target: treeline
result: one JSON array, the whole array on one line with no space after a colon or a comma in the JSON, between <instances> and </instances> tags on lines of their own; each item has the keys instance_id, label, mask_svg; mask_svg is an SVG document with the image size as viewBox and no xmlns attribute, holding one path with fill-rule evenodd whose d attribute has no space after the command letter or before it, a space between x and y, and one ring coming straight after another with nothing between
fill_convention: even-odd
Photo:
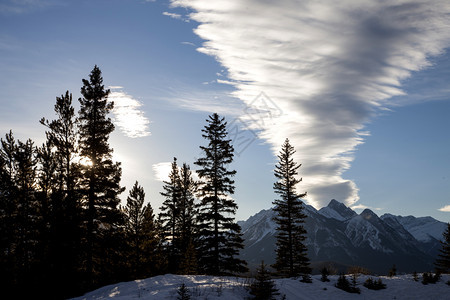
<instances>
[{"instance_id":1,"label":"treeline","mask_svg":"<svg viewBox=\"0 0 450 300\"><path fill-rule=\"evenodd\" d=\"M233 177L237 171L227 168L233 160L233 148L227 136L226 122L216 114L210 115L202 132L207 144L200 147L203 154L196 162L199 180L194 180L190 166L185 163L180 167L174 159L168 182L164 182L162 194L166 199L156 217L150 203L145 203L145 192L137 181L130 191L125 205L121 207L119 196L125 188L120 185L122 165L112 160L112 149L107 141L115 126L108 116L115 104L108 100L109 90L105 89L100 69L96 65L81 87L80 109L77 115L72 104L72 95L68 92L56 99L54 120L41 119L40 123L46 127L46 142L37 147L32 140L22 141L15 139L12 130L1 139L0 159L0 260L2 293L14 298L22 298L28 296L60 299L78 295L106 284L167 273L226 275L247 272L246 262L238 259L239 250L243 248L240 226L233 219L238 206L230 196L234 193Z\"/></svg>"},{"instance_id":2,"label":"treeline","mask_svg":"<svg viewBox=\"0 0 450 300\"><path fill-rule=\"evenodd\" d=\"M243 242L240 226L235 222L234 216L238 208L233 198L235 170L230 168L235 153L227 132L227 122L217 114L210 114L202 131L205 145L200 146L201 156L194 162L198 178L194 179L193 172L187 162L180 165L174 157L168 181L164 181L161 194L165 199L156 217L150 203L145 198L145 191L137 181L129 192L125 206L121 206L119 196L125 189L120 183L122 172L120 163L112 160L113 149L109 146L109 136L115 128L108 116L115 104L108 100L109 90L104 88L101 70L96 65L87 78L82 80L80 108L76 114L69 91L56 99L54 121L43 118L39 121L45 127L46 141L38 147L32 140L16 140L11 130L0 141L0 277L1 292L11 298L40 297L47 299L61 299L79 295L103 285L168 273L187 274L228 275L248 272L246 262L238 258ZM294 149L286 138L281 150L275 172L277 180L273 187L280 198L274 201L277 216L277 260L274 266L279 276L301 276L307 282L311 271L306 253L303 206L301 199L305 194L296 194L295 187L301 180L295 179L300 165L293 161Z\"/></svg>"}]
</instances>

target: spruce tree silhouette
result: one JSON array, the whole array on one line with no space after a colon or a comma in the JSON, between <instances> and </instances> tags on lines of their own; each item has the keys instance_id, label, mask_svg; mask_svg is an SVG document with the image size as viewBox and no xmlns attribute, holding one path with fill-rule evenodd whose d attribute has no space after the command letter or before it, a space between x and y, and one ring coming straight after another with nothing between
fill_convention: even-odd
<instances>
[{"instance_id":1,"label":"spruce tree silhouette","mask_svg":"<svg viewBox=\"0 0 450 300\"><path fill-rule=\"evenodd\" d=\"M227 139L226 121L215 113L207 119L207 124L202 131L202 136L207 140L207 146L200 146L203 155L194 162L199 168L197 172L200 179L198 195L200 199L198 221L199 234L201 242L199 246L199 267L201 272L214 275L246 272L246 262L238 258L239 250L243 248L243 241L240 227L235 221L233 216L236 212L238 206L231 197L235 190L233 177L236 173L235 169L230 171L227 166L232 163L234 155L234 149L231 144L231 140Z\"/></svg>"},{"instance_id":2,"label":"spruce tree silhouette","mask_svg":"<svg viewBox=\"0 0 450 300\"><path fill-rule=\"evenodd\" d=\"M276 253L276 260L274 267L280 275L289 277L310 274L309 260L307 256L307 249L303 242L306 240L306 231L303 226L306 216L303 212L303 204L300 198L305 197L307 193L297 194L295 187L302 180L295 177L298 173L297 171L300 166L292 159L295 152L294 147L290 145L289 140L286 139L278 156L279 160L275 170L275 176L278 180L274 185L274 191L281 197L273 202L276 215L274 219L277 225L276 232L277 244Z\"/></svg>"}]
</instances>

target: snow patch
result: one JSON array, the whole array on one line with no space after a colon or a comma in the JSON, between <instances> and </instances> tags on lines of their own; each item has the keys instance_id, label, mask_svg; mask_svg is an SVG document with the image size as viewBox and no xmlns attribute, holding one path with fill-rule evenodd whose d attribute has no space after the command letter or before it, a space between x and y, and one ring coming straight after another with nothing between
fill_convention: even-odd
<instances>
[{"instance_id":1,"label":"snow patch","mask_svg":"<svg viewBox=\"0 0 450 300\"><path fill-rule=\"evenodd\" d=\"M176 299L179 286L184 283L191 295L191 299L207 299L240 300L248 299L250 295L247 287L251 280L246 278L206 276L202 275L174 275L168 274L135 281L119 283L101 288L73 300L123 299L141 299L145 300ZM370 300L387 299L407 300L405 299L444 299L449 287L444 283L450 280L450 274L444 274L439 282L435 284L424 285L419 281L415 282L411 275L403 275L392 277L380 277L387 287L386 289L377 291L368 289L363 286L364 281L371 276L361 275L357 277L357 285L361 290L361 295L350 294L334 287L338 279L337 275L329 276L330 282L321 282L321 275L312 275L313 283L303 283L294 278L278 279L274 280L281 295L277 299L285 295L287 300L321 299L366 299ZM421 274L417 274L420 280Z\"/></svg>"}]
</instances>

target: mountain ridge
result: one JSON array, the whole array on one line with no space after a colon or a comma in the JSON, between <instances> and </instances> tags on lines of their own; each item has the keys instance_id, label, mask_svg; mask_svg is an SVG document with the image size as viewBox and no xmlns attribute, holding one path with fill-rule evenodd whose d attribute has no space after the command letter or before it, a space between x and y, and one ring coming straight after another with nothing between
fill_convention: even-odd
<instances>
[{"instance_id":1,"label":"mountain ridge","mask_svg":"<svg viewBox=\"0 0 450 300\"><path fill-rule=\"evenodd\" d=\"M377 273L386 273L392 265L396 264L398 270L406 272L421 271L428 271L433 269L433 263L440 248L438 236L444 232L446 224L430 217L396 216L389 214L385 214L380 217L370 209L365 209L359 215L344 204L332 199L328 206L317 210L309 205L304 204L304 212L307 216L304 227L307 231L307 238L305 242L308 248L308 255L313 266L331 262L337 265L360 266ZM241 225L244 241L244 248L241 252L241 258L247 260L251 269L263 260L269 265L275 262L276 225L273 219L275 212L271 209L265 209L246 219L237 223Z\"/></svg>"}]
</instances>

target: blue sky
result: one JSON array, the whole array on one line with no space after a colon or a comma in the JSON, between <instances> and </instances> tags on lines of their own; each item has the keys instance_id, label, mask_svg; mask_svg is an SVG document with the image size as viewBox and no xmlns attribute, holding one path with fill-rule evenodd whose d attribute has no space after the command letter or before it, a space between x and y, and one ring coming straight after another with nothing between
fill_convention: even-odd
<instances>
[{"instance_id":1,"label":"blue sky","mask_svg":"<svg viewBox=\"0 0 450 300\"><path fill-rule=\"evenodd\" d=\"M276 5L269 1L243 0L216 1L196 0L187 1L101 0L80 1L32 0L4 0L0 4L0 133L4 136L11 128L18 139L32 138L38 145L43 142L45 129L37 122L41 118L53 119L54 98L70 90L77 108L82 78L86 78L96 63L101 68L106 85L111 87L117 110L112 116L117 128L109 140L123 166L123 185L130 189L136 179L145 189L147 198L156 210L161 204L162 176L174 156L192 166L204 142L200 132L209 113L218 112L230 122L237 154L233 167L237 170L235 199L239 206L237 219L244 219L264 208L269 208L275 196L272 189L275 155L287 136L295 147L303 181L298 188L308 192L307 202L319 209L334 198L359 211L368 206L380 215L386 212L401 215L432 216L447 223L450 219L450 53L450 5L445 1L344 1L338 5L331 1L278 1Z\"/></svg>"}]
</instances>

